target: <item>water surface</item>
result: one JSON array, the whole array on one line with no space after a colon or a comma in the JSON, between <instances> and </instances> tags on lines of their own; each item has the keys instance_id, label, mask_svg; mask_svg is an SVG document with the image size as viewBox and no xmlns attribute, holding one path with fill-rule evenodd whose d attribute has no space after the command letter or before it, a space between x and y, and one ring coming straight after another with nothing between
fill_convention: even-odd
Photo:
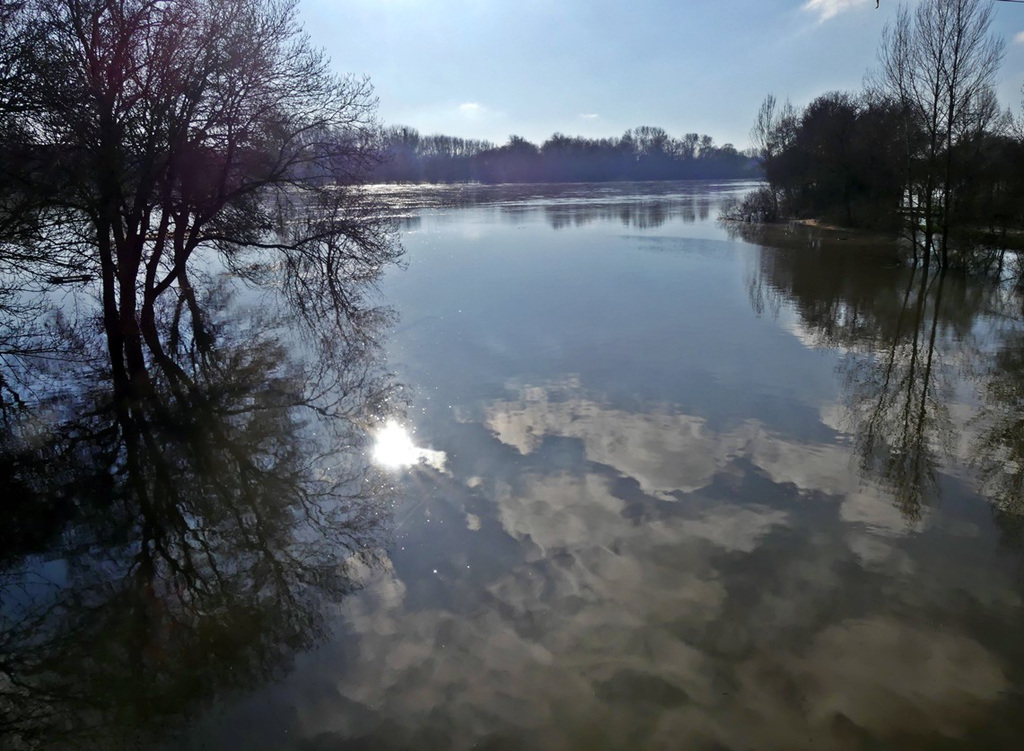
<instances>
[{"instance_id":1,"label":"water surface","mask_svg":"<svg viewBox=\"0 0 1024 751\"><path fill-rule=\"evenodd\" d=\"M909 269L887 240L791 227L767 232L717 223L716 205L741 186L696 184L555 189L518 186L446 205L444 196L418 194L404 235L409 267L390 275L383 292L401 316L388 344L389 361L413 396L405 424L416 444L444 454L395 475L401 489L386 570L342 606L339 637L306 661L267 702L245 743L316 748L850 748L1014 747L1021 731L1020 466L1020 302L1012 291ZM252 717L251 701L231 717Z\"/></svg>"},{"instance_id":2,"label":"water surface","mask_svg":"<svg viewBox=\"0 0 1024 751\"><path fill-rule=\"evenodd\" d=\"M410 442L379 456L393 510L377 557L354 575L364 587L329 608L314 649L297 640L294 657L254 680L221 688L168 743L172 747L333 749L864 748L1016 748L1024 728L1021 578L1024 366L1021 299L1009 288L910 268L887 239L796 227L765 230L716 222L717 206L745 184L643 184L386 189L402 212L407 265L388 274L380 293L398 321L385 338L388 366L402 383L408 407L393 415Z\"/></svg>"}]
</instances>

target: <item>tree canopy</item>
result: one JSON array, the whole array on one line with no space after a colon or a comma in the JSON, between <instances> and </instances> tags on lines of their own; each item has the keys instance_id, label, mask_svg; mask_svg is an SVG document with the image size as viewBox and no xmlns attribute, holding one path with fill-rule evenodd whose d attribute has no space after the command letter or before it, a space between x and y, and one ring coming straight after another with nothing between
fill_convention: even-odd
<instances>
[{"instance_id":1,"label":"tree canopy","mask_svg":"<svg viewBox=\"0 0 1024 751\"><path fill-rule=\"evenodd\" d=\"M752 133L769 186L750 200L741 214L766 218L781 215L822 218L847 225L903 230L916 258L927 262L935 255L943 267L979 254L988 262L995 244L1002 259L1010 229L1024 227L1024 137L1024 121L1001 109L994 92L995 75L1003 57L1003 41L991 33L992 5L984 0L925 0L912 10L903 7L884 31L879 48L878 67L861 93L830 92L815 99L802 112L788 104L781 108L770 95L763 104ZM952 245L957 244L960 258L952 258Z\"/></svg>"},{"instance_id":2,"label":"tree canopy","mask_svg":"<svg viewBox=\"0 0 1024 751\"><path fill-rule=\"evenodd\" d=\"M122 391L147 387L143 338L157 359L161 354L154 316L156 301L170 288L188 289L188 270L199 250L215 251L238 272L250 273L271 263L284 270L296 303L309 314L334 314L340 323L364 313L358 284L373 279L399 252L386 222L357 184L377 160L375 102L368 80L334 75L324 55L312 47L297 21L295 0L28 0L2 3L0 125L0 268L38 282L97 281L115 385Z\"/></svg>"}]
</instances>

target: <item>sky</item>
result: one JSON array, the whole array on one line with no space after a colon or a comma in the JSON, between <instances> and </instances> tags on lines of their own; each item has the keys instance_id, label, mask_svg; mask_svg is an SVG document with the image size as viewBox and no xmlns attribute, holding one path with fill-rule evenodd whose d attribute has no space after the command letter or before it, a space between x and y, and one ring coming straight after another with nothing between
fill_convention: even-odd
<instances>
[{"instance_id":1,"label":"sky","mask_svg":"<svg viewBox=\"0 0 1024 751\"><path fill-rule=\"evenodd\" d=\"M425 134L439 133L504 143L513 133L539 144L554 132L591 137L615 136L640 125L660 126L676 137L688 132L708 133L718 144L729 143L745 149L759 104L768 92L801 106L827 90L858 90L875 62L880 32L899 6L892 0L853 0L478 0L299 0L300 17L314 44L326 50L337 71L369 76L379 100L379 116L385 124L409 125ZM997 89L1002 105L1020 113L1024 78L1024 5L996 1L993 31L1006 40L1006 51Z\"/></svg>"}]
</instances>

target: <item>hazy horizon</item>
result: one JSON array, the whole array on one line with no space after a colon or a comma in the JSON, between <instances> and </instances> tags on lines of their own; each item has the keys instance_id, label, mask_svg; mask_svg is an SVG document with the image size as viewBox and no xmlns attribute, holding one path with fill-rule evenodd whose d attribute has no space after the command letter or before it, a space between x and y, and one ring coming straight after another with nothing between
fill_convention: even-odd
<instances>
[{"instance_id":1,"label":"hazy horizon","mask_svg":"<svg viewBox=\"0 0 1024 751\"><path fill-rule=\"evenodd\" d=\"M512 133L539 144L556 132L593 138L614 137L640 125L659 126L675 136L688 132L708 133L718 144L731 143L741 151L749 146L749 131L761 101L768 92L801 106L826 90L857 90L874 61L883 25L894 16L900 3L884 0L877 11L872 0L693 0L684 4L655 0L630 8L605 0L569 0L556 4L540 0L351 0L341 5L333 0L301 0L300 14L315 44L324 48L339 72L369 75L380 101L379 114L384 123L406 125L426 134L437 133L504 144ZM1024 6L994 2L993 31L1007 41L997 92L1002 106L1020 112L1024 74Z\"/></svg>"}]
</instances>

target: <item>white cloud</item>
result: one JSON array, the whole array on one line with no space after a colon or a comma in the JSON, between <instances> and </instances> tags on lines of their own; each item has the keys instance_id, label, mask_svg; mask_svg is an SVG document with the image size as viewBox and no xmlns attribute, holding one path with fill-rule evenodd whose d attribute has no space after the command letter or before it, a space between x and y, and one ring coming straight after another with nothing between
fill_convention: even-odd
<instances>
[{"instance_id":1,"label":"white cloud","mask_svg":"<svg viewBox=\"0 0 1024 751\"><path fill-rule=\"evenodd\" d=\"M579 115L581 118L591 120L599 118L599 115L595 113L587 113Z\"/></svg>"},{"instance_id":2,"label":"white cloud","mask_svg":"<svg viewBox=\"0 0 1024 751\"><path fill-rule=\"evenodd\" d=\"M449 109L445 114L447 118L464 122L468 121L473 123L476 128L482 127L486 124L492 124L506 120L506 113L480 101L466 101L456 106L453 110ZM442 131L449 126L438 126Z\"/></svg>"},{"instance_id":3,"label":"white cloud","mask_svg":"<svg viewBox=\"0 0 1024 751\"><path fill-rule=\"evenodd\" d=\"M1013 39L1014 43L1020 44L1024 44L1024 30L1016 34Z\"/></svg>"},{"instance_id":4,"label":"white cloud","mask_svg":"<svg viewBox=\"0 0 1024 751\"><path fill-rule=\"evenodd\" d=\"M976 569L939 570L933 586L921 587L916 556L898 542L906 526L892 502L863 483L847 445L788 442L753 421L724 432L662 404L646 414L627 413L570 379L544 386L522 385L510 396L458 417L465 422L481 419L503 443L535 458L506 478L465 478L480 503L467 512L460 492L440 502L461 513L481 545L450 571L427 577L387 567L358 596L344 599L339 613L359 650L342 650L345 668L326 662L322 675L326 692L304 698L296 709L303 735L375 736L381 745L414 746L425 728L444 730L451 748L470 748L489 738L530 738L533 746L568 746L573 739L602 737L608 747L847 747L852 731L884 740L906 734L938 733L960 739L1011 687L997 656L948 621L940 629L871 611L833 623L820 595L844 587L845 550L820 536L800 555L767 549L763 574L752 568L719 567L723 552L751 553L776 529L789 524L790 512L752 503L734 504L712 492L686 498L667 515L635 520L612 472L541 470L546 436L578 438L589 460L615 467L655 494L706 480L739 456L775 482L845 497L838 513L848 523L848 548L864 567L891 576L886 597L912 607L945 601L948 588L978 593ZM523 559L501 556L501 568L477 581L476 555L496 561L487 541L494 520L521 545ZM1001 580L986 575L993 607L1018 608L1020 603ZM453 598L425 598L436 578ZM741 593L751 585L762 594L745 606ZM777 634L800 634L800 639L778 643ZM763 575L779 586L758 588Z\"/></svg>"},{"instance_id":5,"label":"white cloud","mask_svg":"<svg viewBox=\"0 0 1024 751\"><path fill-rule=\"evenodd\" d=\"M869 728L882 735L890 735L902 731L930 731L952 736L960 735L963 728L983 717L985 704L996 701L1009 685L997 658L967 636L951 631L916 626L884 616L876 616L866 620L850 620L826 628L813 642L802 664L817 688L804 710L811 722L841 716L849 719L858 727Z\"/></svg>"},{"instance_id":6,"label":"white cloud","mask_svg":"<svg viewBox=\"0 0 1024 751\"><path fill-rule=\"evenodd\" d=\"M701 487L750 439L747 435L730 435L719 442L700 418L665 410L637 413L610 408L587 398L570 383L560 386L522 388L518 399L495 401L488 410L486 423L501 442L516 447L523 456L532 453L547 435L582 439L588 460L611 466L637 480L645 492L672 501L675 490L691 491Z\"/></svg>"},{"instance_id":7,"label":"white cloud","mask_svg":"<svg viewBox=\"0 0 1024 751\"><path fill-rule=\"evenodd\" d=\"M495 400L486 410L485 424L501 442L516 448L523 456L534 452L548 435L581 440L587 459L613 468L637 481L644 492L667 501L675 500L677 491L691 492L705 486L715 474L739 457L749 458L777 483L791 483L799 488L843 496L857 492L863 484L859 474L851 465L851 447L835 444L811 444L784 440L755 421L747 421L726 432L715 431L700 417L677 412L665 405L640 413L606 406L600 398L589 398L574 378L563 383L518 388L517 398ZM877 501L884 505L892 500L886 496Z\"/></svg>"},{"instance_id":8,"label":"white cloud","mask_svg":"<svg viewBox=\"0 0 1024 751\"><path fill-rule=\"evenodd\" d=\"M870 0L807 0L802 7L804 11L817 14L819 23L826 21L837 15L857 6L869 4Z\"/></svg>"},{"instance_id":9,"label":"white cloud","mask_svg":"<svg viewBox=\"0 0 1024 751\"><path fill-rule=\"evenodd\" d=\"M925 507L920 511L922 518L916 526L909 523L889 498L880 497L877 493L857 492L849 492L841 503L840 516L843 521L849 524L862 525L873 534L888 537L898 537L912 534L920 528L928 516L928 511Z\"/></svg>"}]
</instances>

